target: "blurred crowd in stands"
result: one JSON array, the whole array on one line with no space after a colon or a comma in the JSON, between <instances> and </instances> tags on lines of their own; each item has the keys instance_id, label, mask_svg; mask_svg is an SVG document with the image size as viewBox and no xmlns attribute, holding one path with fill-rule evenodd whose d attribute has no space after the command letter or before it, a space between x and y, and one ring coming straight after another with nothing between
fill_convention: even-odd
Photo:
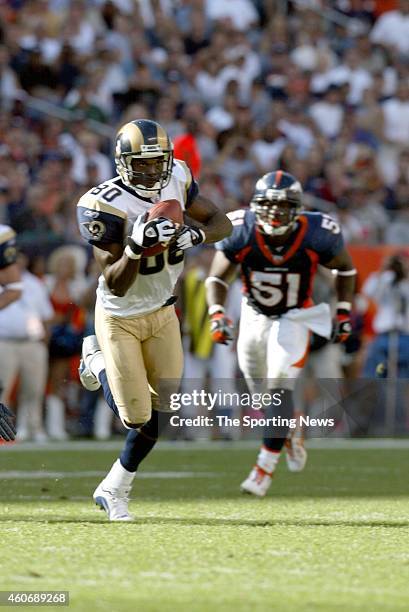
<instances>
[{"instance_id":1,"label":"blurred crowd in stands","mask_svg":"<svg viewBox=\"0 0 409 612\"><path fill-rule=\"evenodd\" d=\"M279 167L297 176L304 186L306 207L331 213L340 220L347 243L359 245L409 245L409 0L276 0L1 0L0 5L0 223L10 224L18 233L20 247L28 259L29 271L46 280L54 310L53 329L71 324L70 349L63 356L57 340L51 343L48 398L63 409L79 403L70 396L71 354L78 354L75 337L91 326L96 273L78 232L75 207L80 196L91 187L114 175L112 141L118 126L134 118L151 118L160 122L174 140L176 155L188 161L203 193L227 211L248 205L257 176ZM187 269L203 269L202 260L192 257Z\"/></svg>"}]
</instances>

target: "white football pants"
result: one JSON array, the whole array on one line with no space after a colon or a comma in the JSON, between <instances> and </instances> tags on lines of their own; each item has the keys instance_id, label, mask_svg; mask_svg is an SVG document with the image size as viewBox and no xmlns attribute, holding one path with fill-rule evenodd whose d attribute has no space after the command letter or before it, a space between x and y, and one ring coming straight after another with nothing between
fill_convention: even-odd
<instances>
[{"instance_id":1,"label":"white football pants","mask_svg":"<svg viewBox=\"0 0 409 612\"><path fill-rule=\"evenodd\" d=\"M325 337L329 338L331 331L331 318L329 305L324 303L304 309L293 309L276 318L263 315L254 310L244 297L242 304L239 336L238 341L238 358L239 366L252 393L279 387L290 389L294 389L295 383L304 365L308 352L310 331L314 331Z\"/></svg>"}]
</instances>

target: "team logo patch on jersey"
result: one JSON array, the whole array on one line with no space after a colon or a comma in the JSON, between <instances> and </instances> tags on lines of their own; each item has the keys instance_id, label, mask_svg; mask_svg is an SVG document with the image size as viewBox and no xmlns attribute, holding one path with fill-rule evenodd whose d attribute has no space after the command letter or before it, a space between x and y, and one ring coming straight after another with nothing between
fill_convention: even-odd
<instances>
[{"instance_id":1,"label":"team logo patch on jersey","mask_svg":"<svg viewBox=\"0 0 409 612\"><path fill-rule=\"evenodd\" d=\"M91 218L95 218L99 216L99 211L97 211L86 209L88 210L84 210L83 215Z\"/></svg>"},{"instance_id":2,"label":"team logo patch on jersey","mask_svg":"<svg viewBox=\"0 0 409 612\"><path fill-rule=\"evenodd\" d=\"M94 241L95 240L99 240L105 235L106 231L106 225L102 221L98 220L91 220L93 221L82 223L82 224L86 229Z\"/></svg>"},{"instance_id":3,"label":"team logo patch on jersey","mask_svg":"<svg viewBox=\"0 0 409 612\"><path fill-rule=\"evenodd\" d=\"M15 246L9 246L4 250L3 257L5 262L8 263L14 263L16 259L17 254L17 250Z\"/></svg>"}]
</instances>

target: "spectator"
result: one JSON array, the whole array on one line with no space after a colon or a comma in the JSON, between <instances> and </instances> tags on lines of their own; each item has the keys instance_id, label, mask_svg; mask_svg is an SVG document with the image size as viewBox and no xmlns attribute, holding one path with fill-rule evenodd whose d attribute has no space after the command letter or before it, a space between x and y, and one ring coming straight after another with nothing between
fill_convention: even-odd
<instances>
[{"instance_id":1,"label":"spectator","mask_svg":"<svg viewBox=\"0 0 409 612\"><path fill-rule=\"evenodd\" d=\"M174 153L175 157L185 161L190 168L196 180L199 179L201 167L201 159L197 141L196 138L199 129L196 121L192 119L186 121L186 132L174 138L173 142L174 144Z\"/></svg>"},{"instance_id":2,"label":"spectator","mask_svg":"<svg viewBox=\"0 0 409 612\"><path fill-rule=\"evenodd\" d=\"M99 150L100 141L97 135L90 132L83 132L79 135L78 142L78 147L73 162L71 172L72 177L75 182L82 185L89 184L89 180L87 180L87 170L91 164L95 168L96 176L96 184L101 183L109 179L112 175L112 169L110 159Z\"/></svg>"},{"instance_id":3,"label":"spectator","mask_svg":"<svg viewBox=\"0 0 409 612\"><path fill-rule=\"evenodd\" d=\"M209 18L214 21L220 21L229 23L233 28L242 31L248 31L253 26L257 24L259 18L253 3L249 0L232 0L229 2L222 3L217 0L206 0L206 13Z\"/></svg>"},{"instance_id":4,"label":"spectator","mask_svg":"<svg viewBox=\"0 0 409 612\"><path fill-rule=\"evenodd\" d=\"M409 54L409 0L399 0L397 9L385 12L379 17L370 33L370 38L373 43L379 44L393 51L397 51L402 54Z\"/></svg>"},{"instance_id":5,"label":"spectator","mask_svg":"<svg viewBox=\"0 0 409 612\"><path fill-rule=\"evenodd\" d=\"M409 82L402 81L397 88L396 95L383 103L382 107L384 116L384 135L387 141L393 144L404 146L409 143Z\"/></svg>"},{"instance_id":6,"label":"spectator","mask_svg":"<svg viewBox=\"0 0 409 612\"><path fill-rule=\"evenodd\" d=\"M23 291L19 300L0 310L0 362L1 380L3 388L3 396L8 398L18 378L17 405L17 436L21 441L30 439L36 442L45 442L47 438L43 424L43 407L48 369L48 354L46 342L47 332L47 325L51 320L54 313L45 287L41 281L26 269L28 261L24 255L20 255L18 261L22 275Z\"/></svg>"},{"instance_id":7,"label":"spectator","mask_svg":"<svg viewBox=\"0 0 409 612\"><path fill-rule=\"evenodd\" d=\"M323 100L313 103L310 108L310 114L313 120L322 134L329 139L333 139L340 133L344 117L344 109L342 105L341 98L340 87L334 84L331 84L324 93Z\"/></svg>"},{"instance_id":8,"label":"spectator","mask_svg":"<svg viewBox=\"0 0 409 612\"><path fill-rule=\"evenodd\" d=\"M87 291L88 285L85 275L86 255L82 247L75 247L67 246L55 250L51 256L48 263L49 273L46 277L46 282L50 296L56 315L50 338L50 393L47 398L47 431L52 438L62 440L67 438L65 427L65 409L67 381L70 377L70 358L80 354L85 321L82 306L82 300Z\"/></svg>"},{"instance_id":9,"label":"spectator","mask_svg":"<svg viewBox=\"0 0 409 612\"><path fill-rule=\"evenodd\" d=\"M367 359L364 368L364 376L375 377L379 363L387 367L390 348L391 332L398 333L398 345L396 371L397 377L409 378L409 258L407 252L399 252L387 259L381 271L372 274L367 280L362 289L364 295L375 302L378 310L373 321L373 327L376 334L376 338L368 349Z\"/></svg>"},{"instance_id":10,"label":"spectator","mask_svg":"<svg viewBox=\"0 0 409 612\"><path fill-rule=\"evenodd\" d=\"M0 96L9 106L20 94L20 85L19 80L14 70L10 66L9 61L10 59L8 51L6 47L0 44Z\"/></svg>"}]
</instances>

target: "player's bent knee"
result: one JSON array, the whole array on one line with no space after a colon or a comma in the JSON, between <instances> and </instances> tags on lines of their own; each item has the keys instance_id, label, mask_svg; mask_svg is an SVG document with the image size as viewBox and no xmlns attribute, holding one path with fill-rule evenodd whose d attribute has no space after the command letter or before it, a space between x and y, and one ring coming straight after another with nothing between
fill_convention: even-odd
<instances>
[{"instance_id":1,"label":"player's bent knee","mask_svg":"<svg viewBox=\"0 0 409 612\"><path fill-rule=\"evenodd\" d=\"M145 426L146 421L144 421L136 423L132 423L127 421L123 419L121 419L122 422L125 428L130 429L140 429L144 424Z\"/></svg>"},{"instance_id":2,"label":"player's bent knee","mask_svg":"<svg viewBox=\"0 0 409 612\"><path fill-rule=\"evenodd\" d=\"M167 414L176 412L174 411L176 410L169 405L161 406L155 405L154 408L157 412Z\"/></svg>"}]
</instances>

